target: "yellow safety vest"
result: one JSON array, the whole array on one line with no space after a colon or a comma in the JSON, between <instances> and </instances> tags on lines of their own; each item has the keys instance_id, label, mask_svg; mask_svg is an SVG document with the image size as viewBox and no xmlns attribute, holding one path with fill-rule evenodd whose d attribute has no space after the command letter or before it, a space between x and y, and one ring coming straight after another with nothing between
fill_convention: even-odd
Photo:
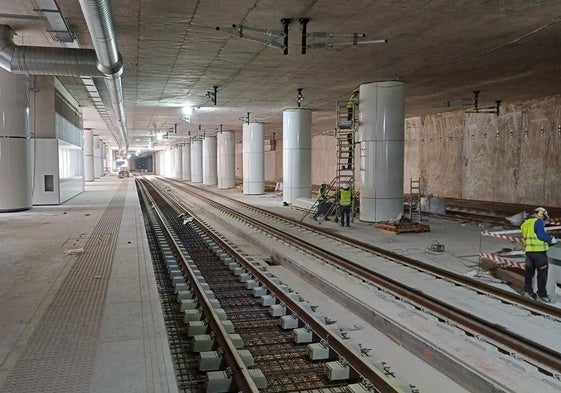
<instances>
[{"instance_id":1,"label":"yellow safety vest","mask_svg":"<svg viewBox=\"0 0 561 393\"><path fill-rule=\"evenodd\" d=\"M324 202L328 200L327 189L326 189L322 187L319 191L318 200L320 202Z\"/></svg>"},{"instance_id":2,"label":"yellow safety vest","mask_svg":"<svg viewBox=\"0 0 561 393\"><path fill-rule=\"evenodd\" d=\"M351 204L351 196L352 194L350 190L341 190L340 195L340 202L339 202L341 206L350 206Z\"/></svg>"},{"instance_id":3,"label":"yellow safety vest","mask_svg":"<svg viewBox=\"0 0 561 393\"><path fill-rule=\"evenodd\" d=\"M521 226L522 234L524 242L524 252L544 252L548 251L549 247L548 243L539 239L534 229L535 223L537 220L537 218L528 218Z\"/></svg>"}]
</instances>

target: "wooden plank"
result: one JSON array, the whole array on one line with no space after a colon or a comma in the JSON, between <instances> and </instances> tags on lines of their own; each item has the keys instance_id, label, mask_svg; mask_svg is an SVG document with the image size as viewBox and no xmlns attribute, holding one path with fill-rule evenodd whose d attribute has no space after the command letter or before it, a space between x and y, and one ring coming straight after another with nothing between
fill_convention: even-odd
<instances>
[{"instance_id":1,"label":"wooden plank","mask_svg":"<svg viewBox=\"0 0 561 393\"><path fill-rule=\"evenodd\" d=\"M377 224L377 228L383 230L395 233L397 234L402 233L411 232L415 233L430 232L430 226L426 224L422 224L417 222L405 223L395 223L387 221L383 221Z\"/></svg>"}]
</instances>

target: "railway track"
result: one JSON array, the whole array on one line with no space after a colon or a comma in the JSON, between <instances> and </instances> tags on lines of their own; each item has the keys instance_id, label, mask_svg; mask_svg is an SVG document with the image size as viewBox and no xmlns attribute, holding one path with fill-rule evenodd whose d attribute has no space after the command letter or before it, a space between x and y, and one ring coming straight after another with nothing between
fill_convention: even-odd
<instances>
[{"instance_id":1,"label":"railway track","mask_svg":"<svg viewBox=\"0 0 561 393\"><path fill-rule=\"evenodd\" d=\"M186 335L192 338L179 343L188 352L199 353L197 359L183 355L175 366L181 368L180 384L184 391L207 391L211 392L230 391L234 388L244 392L285 392L307 390L322 392L347 392L350 385L356 385L353 389L374 385L377 392L416 392L415 388L396 380L370 362L366 361L318 321L304 301L276 285L274 279L243 257L235 248L223 241L200 223L174 208L171 201L156 192L150 184L140 185L142 197L150 207L145 210L150 219L150 225L159 239L158 247L166 257L167 269L175 274L171 279L169 289L181 300L179 308L175 307L176 314L185 314L186 325L182 328ZM208 364L214 363L216 369L222 368L222 355L228 371L212 370ZM249 285L248 281L259 283L259 287ZM177 331L177 315L172 316ZM238 350L248 348L242 356ZM189 363L198 367L183 367Z\"/></svg>"},{"instance_id":2,"label":"railway track","mask_svg":"<svg viewBox=\"0 0 561 393\"><path fill-rule=\"evenodd\" d=\"M377 257L387 259L400 264L451 283L455 286L476 292L480 296L494 298L506 306L526 309L535 317L545 317L558 322L561 317L558 309L549 306L527 301L515 295L467 278L419 262L348 238L341 238L325 231L318 231L317 227L309 226L233 200L225 201L223 196L208 197L208 190L204 191L205 196L189 187L168 181L166 187L181 187L183 191L204 199L209 204L227 214L240 218L240 210L248 209L254 213L243 215L243 220L278 238L296 245L319 258L339 267L379 288L389 292L422 310L428 310L440 320L464 330L467 334L477 337L483 337L504 352L516 354L537 367L546 374L555 377L561 368L559 350L548 348L545 344L529 340L510 326L498 326L495 322L489 323L483 318L459 307L451 306L444 301L427 295L424 291L417 290L409 284L404 284L387 276L364 267L331 251L327 247L314 245L323 243L317 237L343 242L348 246ZM300 232L314 232L305 236L294 236L295 228ZM262 221L266 215L274 224L265 225ZM216 202L217 198L223 198L222 203ZM282 230L283 225L289 228ZM312 240L306 238L311 235Z\"/></svg>"}]
</instances>

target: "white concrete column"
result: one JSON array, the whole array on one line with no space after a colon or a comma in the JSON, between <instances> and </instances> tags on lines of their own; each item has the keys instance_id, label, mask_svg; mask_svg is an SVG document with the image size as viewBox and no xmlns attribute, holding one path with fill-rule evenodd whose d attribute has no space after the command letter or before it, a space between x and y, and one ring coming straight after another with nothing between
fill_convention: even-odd
<instances>
[{"instance_id":1,"label":"white concrete column","mask_svg":"<svg viewBox=\"0 0 561 393\"><path fill-rule=\"evenodd\" d=\"M360 86L359 103L360 187L360 221L376 222L394 219L403 211L403 191L405 100L405 83L394 81L368 83Z\"/></svg>"},{"instance_id":2,"label":"white concrete column","mask_svg":"<svg viewBox=\"0 0 561 393\"><path fill-rule=\"evenodd\" d=\"M264 194L264 132L262 123L245 123L243 126L243 194Z\"/></svg>"},{"instance_id":3,"label":"white concrete column","mask_svg":"<svg viewBox=\"0 0 561 393\"><path fill-rule=\"evenodd\" d=\"M181 145L182 153L182 180L189 181L191 181L191 145L190 143L186 143Z\"/></svg>"},{"instance_id":4,"label":"white concrete column","mask_svg":"<svg viewBox=\"0 0 561 393\"><path fill-rule=\"evenodd\" d=\"M202 150L202 139L194 139L191 143L191 182L196 183L202 183L203 179L202 167L203 163Z\"/></svg>"},{"instance_id":5,"label":"white concrete column","mask_svg":"<svg viewBox=\"0 0 561 393\"><path fill-rule=\"evenodd\" d=\"M106 157L106 143L100 140L100 173L101 175L99 176L103 176L105 175Z\"/></svg>"},{"instance_id":6,"label":"white concrete column","mask_svg":"<svg viewBox=\"0 0 561 393\"><path fill-rule=\"evenodd\" d=\"M168 161L169 163L168 157L169 159L169 153L167 149L165 150L163 150L159 153L161 154L162 166L162 176L168 177L169 175L169 166Z\"/></svg>"},{"instance_id":7,"label":"white concrete column","mask_svg":"<svg viewBox=\"0 0 561 393\"><path fill-rule=\"evenodd\" d=\"M226 189L235 187L235 136L234 132L225 131L227 132L222 132L217 135L217 173L218 189Z\"/></svg>"},{"instance_id":8,"label":"white concrete column","mask_svg":"<svg viewBox=\"0 0 561 393\"><path fill-rule=\"evenodd\" d=\"M165 154L165 150L160 150L162 151L159 151L160 172L160 176L166 176Z\"/></svg>"},{"instance_id":9,"label":"white concrete column","mask_svg":"<svg viewBox=\"0 0 561 393\"><path fill-rule=\"evenodd\" d=\"M94 152L93 129L84 129L84 173L85 181L89 182L94 181L95 177L94 176Z\"/></svg>"},{"instance_id":10,"label":"white concrete column","mask_svg":"<svg viewBox=\"0 0 561 393\"><path fill-rule=\"evenodd\" d=\"M183 174L182 153L182 147L178 145L177 145L175 146L174 147L174 157L175 175L174 177L180 180L183 178Z\"/></svg>"},{"instance_id":11,"label":"white concrete column","mask_svg":"<svg viewBox=\"0 0 561 393\"><path fill-rule=\"evenodd\" d=\"M106 146L106 165L112 173L113 171L113 164L114 166L113 157L113 150L108 146Z\"/></svg>"},{"instance_id":12,"label":"white concrete column","mask_svg":"<svg viewBox=\"0 0 561 393\"><path fill-rule=\"evenodd\" d=\"M167 177L173 177L174 173L172 169L173 163L173 156L172 152L170 148L169 148L164 151L164 161L165 171L164 176Z\"/></svg>"},{"instance_id":13,"label":"white concrete column","mask_svg":"<svg viewBox=\"0 0 561 393\"><path fill-rule=\"evenodd\" d=\"M296 198L311 198L311 162L312 140L311 135L312 113L311 109L296 108L294 109L286 109L283 113L283 201L292 204Z\"/></svg>"},{"instance_id":14,"label":"white concrete column","mask_svg":"<svg viewBox=\"0 0 561 393\"><path fill-rule=\"evenodd\" d=\"M166 173L167 168L166 165L166 150L161 150L159 151L160 171L160 176L167 176Z\"/></svg>"},{"instance_id":15,"label":"white concrete column","mask_svg":"<svg viewBox=\"0 0 561 393\"><path fill-rule=\"evenodd\" d=\"M161 172L160 153L159 151L155 151L152 153L153 159L153 171L154 175L159 175Z\"/></svg>"},{"instance_id":16,"label":"white concrete column","mask_svg":"<svg viewBox=\"0 0 561 393\"><path fill-rule=\"evenodd\" d=\"M217 138L213 136L206 136L203 141L203 185L217 185Z\"/></svg>"},{"instance_id":17,"label":"white concrete column","mask_svg":"<svg viewBox=\"0 0 561 393\"><path fill-rule=\"evenodd\" d=\"M98 135L94 135L93 138L94 163L94 178L98 180L101 176L101 155L100 150L101 150L100 146L101 142Z\"/></svg>"},{"instance_id":18,"label":"white concrete column","mask_svg":"<svg viewBox=\"0 0 561 393\"><path fill-rule=\"evenodd\" d=\"M32 179L30 167L29 118L29 106L27 98L28 90L27 80L24 76L12 74L0 68L0 184L0 212L22 211L32 208L32 198L31 187Z\"/></svg>"}]
</instances>

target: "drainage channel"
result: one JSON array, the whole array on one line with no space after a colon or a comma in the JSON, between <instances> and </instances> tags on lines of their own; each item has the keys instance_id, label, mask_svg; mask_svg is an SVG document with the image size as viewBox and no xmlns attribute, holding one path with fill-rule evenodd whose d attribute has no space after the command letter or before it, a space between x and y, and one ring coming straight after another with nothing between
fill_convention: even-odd
<instances>
[{"instance_id":1,"label":"drainage channel","mask_svg":"<svg viewBox=\"0 0 561 393\"><path fill-rule=\"evenodd\" d=\"M185 392L200 389L203 380L206 392L226 392L236 388L242 391L287 392L305 391L324 392L409 392L416 391L411 384L385 383L383 389L376 389L357 372L328 344L334 339L323 334L317 334L294 312L278 299L279 289L268 288L253 275L242 267L231 253L232 248L222 248L202 224L168 204L150 185L146 185L151 199L148 215L155 216L154 212L160 212L165 218L161 225L152 224L157 242L154 246L159 249L160 271L170 273L171 277L160 277L165 309L170 309L169 334L179 337L170 341L175 349L179 348L187 354L174 353L179 383ZM252 381L246 389L235 386L240 384L240 373L246 373ZM303 305L295 307L299 311L313 308L293 292L292 296ZM241 360L243 366L232 366L232 358ZM258 270L266 270L265 264L253 262ZM290 294L291 290L277 280L277 284ZM167 235L163 234L162 226L169 226ZM235 355L229 354L229 347L235 348ZM172 242L178 250L172 251Z\"/></svg>"}]
</instances>

